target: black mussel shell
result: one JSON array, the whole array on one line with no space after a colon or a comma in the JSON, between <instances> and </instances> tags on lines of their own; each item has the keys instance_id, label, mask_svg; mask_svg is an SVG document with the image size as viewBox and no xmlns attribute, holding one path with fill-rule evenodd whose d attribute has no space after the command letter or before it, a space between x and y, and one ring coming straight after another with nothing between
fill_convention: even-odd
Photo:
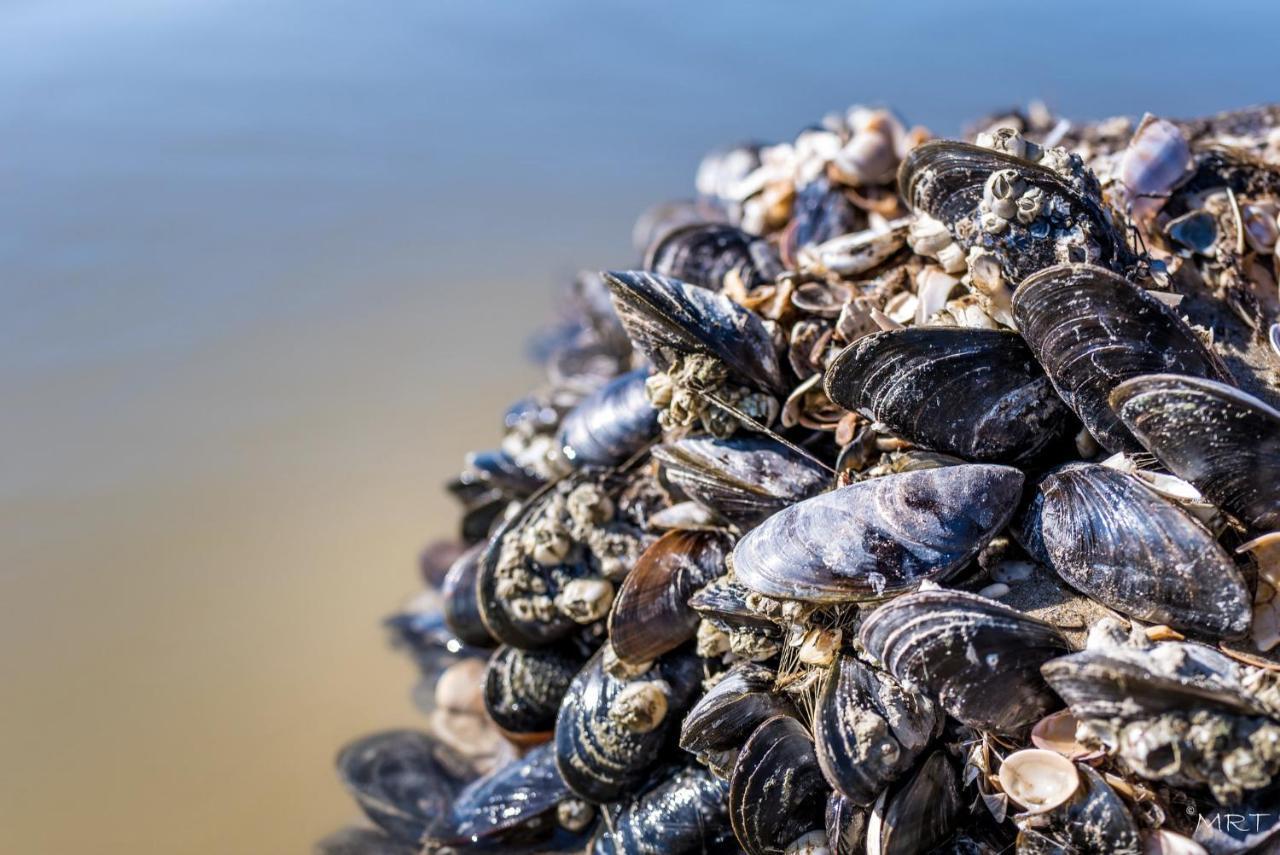
<instances>
[{"instance_id":1,"label":"black mussel shell","mask_svg":"<svg viewBox=\"0 0 1280 855\"><path fill-rule=\"evenodd\" d=\"M657 411L648 400L645 389L646 368L621 375L587 397L566 415L560 426L558 441L563 457L573 466L613 466L624 462L641 449L656 435L658 427Z\"/></svg>"},{"instance_id":2,"label":"black mussel shell","mask_svg":"<svg viewBox=\"0 0 1280 855\"><path fill-rule=\"evenodd\" d=\"M377 733L354 741L340 750L336 763L341 780L366 815L395 839L407 843L416 843L429 833L437 833L447 828L454 798L475 775L468 761L448 746L423 733L400 730Z\"/></svg>"},{"instance_id":3,"label":"black mussel shell","mask_svg":"<svg viewBox=\"0 0 1280 855\"><path fill-rule=\"evenodd\" d=\"M961 805L958 776L943 751L935 751L900 785L883 793L873 809L867 828L868 851L875 851L882 855L912 855L933 851L953 834L960 817Z\"/></svg>"},{"instance_id":4,"label":"black mussel shell","mask_svg":"<svg viewBox=\"0 0 1280 855\"><path fill-rule=\"evenodd\" d=\"M809 734L802 724L790 716L779 716L766 721L759 726L741 749L732 773L728 802L730 821L739 844L751 855L780 855L797 837L824 826L824 809L828 788L822 776Z\"/></svg>"},{"instance_id":5,"label":"black mussel shell","mask_svg":"<svg viewBox=\"0 0 1280 855\"><path fill-rule=\"evenodd\" d=\"M681 748L693 754L706 754L735 750L741 747L756 728L766 720L781 715L797 716L795 708L786 696L775 691L775 671L753 663L739 663L723 675L718 682L704 693L685 717L681 729L679 743Z\"/></svg>"},{"instance_id":6,"label":"black mussel shell","mask_svg":"<svg viewBox=\"0 0 1280 855\"><path fill-rule=\"evenodd\" d=\"M606 654L612 656L607 644L588 662L571 683L561 705L556 724L554 742L557 766L568 787L582 799L598 804L613 801L642 782L659 757L668 738L700 688L702 661L688 649L672 652L639 675L628 679L616 679L605 667ZM666 706L654 704L656 692L661 694Z\"/></svg>"},{"instance_id":7,"label":"black mussel shell","mask_svg":"<svg viewBox=\"0 0 1280 855\"><path fill-rule=\"evenodd\" d=\"M948 327L915 327L866 335L844 349L827 369L824 384L828 397L841 406L865 414L918 445L971 460L1014 463L1033 459L1075 427L1075 419L1060 399L1019 335L1010 331Z\"/></svg>"},{"instance_id":8,"label":"black mussel shell","mask_svg":"<svg viewBox=\"0 0 1280 855\"><path fill-rule=\"evenodd\" d=\"M1173 502L1157 494L1126 473L1097 464L1077 464L1050 473L1039 484L1041 499L1034 504L1028 524L1034 526L1050 566L1072 587L1126 615L1216 637L1239 638L1248 632L1251 620L1251 597L1243 576L1209 530Z\"/></svg>"},{"instance_id":9,"label":"black mussel shell","mask_svg":"<svg viewBox=\"0 0 1280 855\"><path fill-rule=\"evenodd\" d=\"M419 554L419 568L425 585L431 588L439 588L452 564L467 550L467 545L461 541L449 539L435 540L425 546Z\"/></svg>"},{"instance_id":10,"label":"black mussel shell","mask_svg":"<svg viewBox=\"0 0 1280 855\"><path fill-rule=\"evenodd\" d=\"M445 623L462 642L479 647L492 647L494 641L481 617L477 594L477 577L485 546L479 544L472 547L452 564L441 586L442 608Z\"/></svg>"},{"instance_id":11,"label":"black mussel shell","mask_svg":"<svg viewBox=\"0 0 1280 855\"><path fill-rule=\"evenodd\" d=\"M1108 399L1119 383L1139 375L1170 372L1227 380L1231 379L1219 360L1173 310L1137 286L1103 268L1087 265L1061 265L1046 269L1024 281L1013 295L1013 311L1019 330L1064 401L1072 408L1099 443L1110 451L1142 451L1141 446L1117 416Z\"/></svg>"},{"instance_id":12,"label":"black mussel shell","mask_svg":"<svg viewBox=\"0 0 1280 855\"><path fill-rule=\"evenodd\" d=\"M507 646L501 647L492 654L486 669L483 697L487 713L499 727L511 734L530 735L545 734L549 736L554 729L561 702L570 684L585 660L571 645L561 644L527 651Z\"/></svg>"},{"instance_id":13,"label":"black mussel shell","mask_svg":"<svg viewBox=\"0 0 1280 855\"><path fill-rule=\"evenodd\" d=\"M724 296L681 281L641 271L605 272L618 314L634 344L661 370L668 369L675 355L696 353L715 356L741 381L777 395L786 392L772 339L759 317Z\"/></svg>"},{"instance_id":14,"label":"black mussel shell","mask_svg":"<svg viewBox=\"0 0 1280 855\"><path fill-rule=\"evenodd\" d=\"M460 537L467 544L482 542L487 538L495 522L507 507L511 499L500 490L475 477L475 473L465 472L445 485L446 489L462 504L463 512L460 524Z\"/></svg>"},{"instance_id":15,"label":"black mussel shell","mask_svg":"<svg viewBox=\"0 0 1280 855\"><path fill-rule=\"evenodd\" d=\"M766 241L729 224L698 222L665 231L648 247L643 264L645 270L715 291L722 289L726 275L735 270L747 290L771 282L783 269L772 246Z\"/></svg>"},{"instance_id":16,"label":"black mussel shell","mask_svg":"<svg viewBox=\"0 0 1280 855\"><path fill-rule=\"evenodd\" d=\"M796 268L799 251L802 247L820 244L839 236L859 231L865 226L865 220L838 186L834 186L823 176L803 186L797 191L792 206L791 219L781 238L781 249L783 260L789 268Z\"/></svg>"},{"instance_id":17,"label":"black mussel shell","mask_svg":"<svg viewBox=\"0 0 1280 855\"><path fill-rule=\"evenodd\" d=\"M1246 853L1274 853L1275 842L1280 833L1280 788L1273 787L1269 789L1249 792L1241 802L1229 805L1221 805L1209 799L1187 809L1188 813L1196 811L1194 839L1212 855L1242 855ZM1264 846L1270 840L1271 846Z\"/></svg>"},{"instance_id":18,"label":"black mussel shell","mask_svg":"<svg viewBox=\"0 0 1280 855\"><path fill-rule=\"evenodd\" d=\"M745 435L724 439L705 437L688 437L653 448L653 455L662 465L668 478L691 498L742 530L748 529L785 507L820 492L830 483L830 475L815 462L792 451L777 441L764 436Z\"/></svg>"},{"instance_id":19,"label":"black mussel shell","mask_svg":"<svg viewBox=\"0 0 1280 855\"><path fill-rule=\"evenodd\" d=\"M331 834L316 843L314 850L315 855L420 855L420 847L415 844L394 840L377 829L362 827L348 827Z\"/></svg>"},{"instance_id":20,"label":"black mussel shell","mask_svg":"<svg viewBox=\"0 0 1280 855\"><path fill-rule=\"evenodd\" d=\"M423 604L431 595L423 595L412 602L402 611L385 619L384 624L388 628L393 646L410 654L419 668L424 678L433 681L447 668L461 658L471 656L482 657L486 655L486 650L462 643L445 621L445 617L436 603Z\"/></svg>"},{"instance_id":21,"label":"black mussel shell","mask_svg":"<svg viewBox=\"0 0 1280 855\"><path fill-rule=\"evenodd\" d=\"M688 603L699 616L719 626L748 628L772 635L782 635L777 624L748 605L747 598L753 595L749 589L727 577L722 577L705 586L690 597Z\"/></svg>"},{"instance_id":22,"label":"black mussel shell","mask_svg":"<svg viewBox=\"0 0 1280 855\"><path fill-rule=\"evenodd\" d=\"M698 615L688 606L688 599L697 590L724 573L725 558L732 547L728 537L720 532L705 530L676 530L663 535L642 553L620 587L608 620L610 642L616 655L625 662L640 664L654 659L693 638L699 621Z\"/></svg>"},{"instance_id":23,"label":"black mussel shell","mask_svg":"<svg viewBox=\"0 0 1280 855\"><path fill-rule=\"evenodd\" d=\"M1062 855L1066 853L1107 852L1116 855L1140 855L1143 851L1137 826L1122 800L1097 772L1087 766L1076 764L1080 777L1080 787L1070 801L1043 818L1042 822L1025 824L1020 830L1017 842L1017 853L1032 855Z\"/></svg>"},{"instance_id":24,"label":"black mussel shell","mask_svg":"<svg viewBox=\"0 0 1280 855\"><path fill-rule=\"evenodd\" d=\"M1015 735L1060 705L1041 677L1039 666L1069 651L1068 643L1053 626L984 597L952 590L928 590L905 595L880 606L862 625L859 637L864 648L901 682L926 693L957 720L974 728Z\"/></svg>"},{"instance_id":25,"label":"black mussel shell","mask_svg":"<svg viewBox=\"0 0 1280 855\"><path fill-rule=\"evenodd\" d=\"M832 665L814 715L814 736L819 763L829 784L857 805L865 807L873 803L885 786L912 767L917 757L926 747L942 723L932 703L925 696L904 690L891 676L861 662L851 654L840 653Z\"/></svg>"},{"instance_id":26,"label":"black mussel shell","mask_svg":"<svg viewBox=\"0 0 1280 855\"><path fill-rule=\"evenodd\" d=\"M556 806L571 795L557 771L553 747L549 743L538 747L470 784L458 794L454 801L447 829L428 834L428 841L431 845L506 850L508 845L550 837L556 828Z\"/></svg>"},{"instance_id":27,"label":"black mussel shell","mask_svg":"<svg viewBox=\"0 0 1280 855\"><path fill-rule=\"evenodd\" d=\"M506 451L499 449L468 453L467 458L468 473L482 483L487 484L511 498L519 498L530 495L542 486L543 478L518 464Z\"/></svg>"},{"instance_id":28,"label":"black mussel shell","mask_svg":"<svg viewBox=\"0 0 1280 855\"><path fill-rule=\"evenodd\" d=\"M594 855L630 855L634 853L661 853L665 855L690 855L725 851L733 848L733 835L728 822L727 807L728 783L699 766L688 766L655 777L658 783L622 806L608 825L601 824L589 850Z\"/></svg>"},{"instance_id":29,"label":"black mussel shell","mask_svg":"<svg viewBox=\"0 0 1280 855\"><path fill-rule=\"evenodd\" d=\"M1022 473L1011 467L988 464L965 464L889 475L849 485L787 507L745 535L733 550L732 564L737 580L756 592L779 599L825 603L878 599L917 587L924 580L944 580L957 571L1006 525L1014 510L1023 484Z\"/></svg>"},{"instance_id":30,"label":"black mussel shell","mask_svg":"<svg viewBox=\"0 0 1280 855\"><path fill-rule=\"evenodd\" d=\"M825 825L829 852L833 855L862 855L868 812L837 792L833 790L828 799L825 812Z\"/></svg>"},{"instance_id":31,"label":"black mussel shell","mask_svg":"<svg viewBox=\"0 0 1280 855\"><path fill-rule=\"evenodd\" d=\"M1145 447L1178 476L1194 485L1207 499L1259 533L1280 529L1280 411L1237 389L1215 381L1178 375L1165 374L1136 377L1117 386L1110 399L1121 419Z\"/></svg>"},{"instance_id":32,"label":"black mussel shell","mask_svg":"<svg viewBox=\"0 0 1280 855\"><path fill-rule=\"evenodd\" d=\"M1042 165L1012 155L962 142L940 140L925 143L911 150L901 164L898 177L900 193L914 211L925 213L948 226L953 236L966 250L977 244L996 254L1007 282L1013 286L1035 272L1063 261L1092 263L1120 271L1133 262L1122 235L1115 229L1106 213L1096 181L1083 175L1069 182L1062 175ZM1011 218L999 234L987 234L981 230L979 208L988 179L999 170L1013 170L1026 187L1043 193L1040 213L1027 224Z\"/></svg>"}]
</instances>

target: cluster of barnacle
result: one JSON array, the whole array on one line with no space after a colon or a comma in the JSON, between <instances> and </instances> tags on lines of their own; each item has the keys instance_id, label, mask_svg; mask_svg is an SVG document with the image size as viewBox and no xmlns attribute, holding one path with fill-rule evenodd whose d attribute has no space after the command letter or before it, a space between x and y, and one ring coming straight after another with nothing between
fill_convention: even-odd
<instances>
[{"instance_id":1,"label":"cluster of barnacle","mask_svg":"<svg viewBox=\"0 0 1280 855\"><path fill-rule=\"evenodd\" d=\"M322 843L324 853L501 852L994 853L1245 853L1280 842L1280 553L1280 337L1276 242L1280 201L1280 109L1263 108L1182 123L1152 118L1074 125L1037 110L994 118L963 141L928 141L883 111L857 108L778 146L738 146L708 155L697 172L698 199L654 208L636 226L640 269L582 276L568 300L574 320L548 340L548 385L509 409L500 448L473 455L452 488L464 507L460 539L424 553L428 590L389 625L421 667L425 729L374 734L342 750L340 776L377 828L349 829Z\"/></svg>"}]
</instances>

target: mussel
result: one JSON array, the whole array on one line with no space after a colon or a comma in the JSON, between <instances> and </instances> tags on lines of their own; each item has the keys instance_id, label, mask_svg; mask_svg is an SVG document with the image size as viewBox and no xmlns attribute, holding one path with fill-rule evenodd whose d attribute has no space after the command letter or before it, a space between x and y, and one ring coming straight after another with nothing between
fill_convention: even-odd
<instances>
[{"instance_id":1,"label":"mussel","mask_svg":"<svg viewBox=\"0 0 1280 855\"><path fill-rule=\"evenodd\" d=\"M1096 464L1073 464L1051 473L1040 482L1039 493L1027 520L1051 567L1071 586L1110 607L1139 619L1218 637L1239 638L1249 631L1252 601L1243 576L1210 531L1188 513L1123 472Z\"/></svg>"},{"instance_id":2,"label":"mussel","mask_svg":"<svg viewBox=\"0 0 1280 855\"><path fill-rule=\"evenodd\" d=\"M797 710L786 696L774 691L776 675L771 669L750 662L738 664L722 675L716 683L702 695L684 718L678 743L683 750L706 759L713 768L728 774L724 761L733 761L737 751L756 728L767 719L781 715L797 716Z\"/></svg>"},{"instance_id":3,"label":"mussel","mask_svg":"<svg viewBox=\"0 0 1280 855\"><path fill-rule=\"evenodd\" d=\"M730 821L738 842L749 855L780 855L793 841L810 831L823 828L827 786L822 776L809 734L795 718L783 715L769 719L759 725L742 747L732 772L728 802Z\"/></svg>"},{"instance_id":4,"label":"mussel","mask_svg":"<svg viewBox=\"0 0 1280 855\"><path fill-rule=\"evenodd\" d=\"M600 827L589 849L591 855L630 855L634 853L660 853L664 855L689 855L722 851L732 847L733 835L729 825L726 804L729 784L697 765L669 770L655 777L654 785L623 805L608 825Z\"/></svg>"},{"instance_id":5,"label":"mussel","mask_svg":"<svg viewBox=\"0 0 1280 855\"><path fill-rule=\"evenodd\" d=\"M917 853L932 852L954 832L961 808L959 781L953 766L943 751L934 751L899 786L883 791L873 807L866 829L868 855L913 855Z\"/></svg>"},{"instance_id":6,"label":"mussel","mask_svg":"<svg viewBox=\"0 0 1280 855\"><path fill-rule=\"evenodd\" d=\"M1012 514L1024 480L1021 472L1011 467L986 464L967 464L888 475L843 487L787 507L744 536L731 554L736 579L758 593L780 599L825 603L882 598L917 587L922 581L947 579L1002 529Z\"/></svg>"},{"instance_id":7,"label":"mussel","mask_svg":"<svg viewBox=\"0 0 1280 855\"><path fill-rule=\"evenodd\" d=\"M553 730L561 702L571 682L585 660L569 643L529 651L507 646L501 647L491 656L486 669L484 687L485 708L495 723L509 734L518 735L526 740L548 739Z\"/></svg>"},{"instance_id":8,"label":"mussel","mask_svg":"<svg viewBox=\"0 0 1280 855\"><path fill-rule=\"evenodd\" d=\"M1018 328L1058 392L1102 446L1111 451L1142 451L1141 447L1110 406L1109 395L1122 381L1144 374L1172 372L1229 381L1229 375L1219 359L1171 309L1139 287L1101 267L1073 264L1050 267L1024 280L1013 296L1013 312Z\"/></svg>"},{"instance_id":9,"label":"mussel","mask_svg":"<svg viewBox=\"0 0 1280 855\"><path fill-rule=\"evenodd\" d=\"M695 222L667 230L650 244L645 255L644 268L654 273L715 291L722 289L726 276L732 273L738 277L742 286L748 289L771 282L783 269L771 244L734 226L722 223Z\"/></svg>"},{"instance_id":10,"label":"mussel","mask_svg":"<svg viewBox=\"0 0 1280 855\"><path fill-rule=\"evenodd\" d=\"M958 591L938 589L907 594L878 607L860 627L860 642L902 684L926 693L948 713L971 727L1007 734L1017 734L1060 704L1041 678L1040 665L1069 651L1068 643L1054 627L987 598Z\"/></svg>"},{"instance_id":11,"label":"mussel","mask_svg":"<svg viewBox=\"0 0 1280 855\"><path fill-rule=\"evenodd\" d=\"M1078 767L1081 778L1080 787L1073 799L1053 812L1037 817L1020 828L1017 844L1017 855L1061 855L1065 853L1105 852L1117 855L1138 855L1144 851L1139 838L1138 828L1123 801L1098 773L1082 764Z\"/></svg>"},{"instance_id":12,"label":"mussel","mask_svg":"<svg viewBox=\"0 0 1280 855\"><path fill-rule=\"evenodd\" d=\"M1259 533L1280 529L1280 412L1242 391L1212 380L1169 374L1134 377L1117 386L1110 399L1121 420L1150 452L1175 474L1191 483L1216 505Z\"/></svg>"},{"instance_id":13,"label":"mussel","mask_svg":"<svg viewBox=\"0 0 1280 855\"><path fill-rule=\"evenodd\" d=\"M829 398L844 407L867 415L921 446L975 461L1021 462L1035 458L1072 428L1074 420L1018 335L1008 331L946 327L914 327L864 336L843 350L827 369L824 385Z\"/></svg>"},{"instance_id":14,"label":"mussel","mask_svg":"<svg viewBox=\"0 0 1280 855\"><path fill-rule=\"evenodd\" d=\"M470 548L451 565L441 585L442 609L445 622L461 641L467 644L480 647L488 647L494 645L494 640L482 620L477 597L476 582L480 563L484 550L483 545L477 545Z\"/></svg>"},{"instance_id":15,"label":"mussel","mask_svg":"<svg viewBox=\"0 0 1280 855\"><path fill-rule=\"evenodd\" d=\"M647 398L645 385L648 369L639 369L619 376L585 399L562 420L558 437L558 444L564 459L574 466L611 466L619 464L644 447L657 432L658 414Z\"/></svg>"}]
</instances>

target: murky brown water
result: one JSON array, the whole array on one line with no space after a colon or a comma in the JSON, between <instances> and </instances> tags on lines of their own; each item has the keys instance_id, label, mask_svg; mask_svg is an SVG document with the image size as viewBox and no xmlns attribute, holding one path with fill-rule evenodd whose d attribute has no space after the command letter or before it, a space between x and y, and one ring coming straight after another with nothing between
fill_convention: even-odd
<instances>
[{"instance_id":1,"label":"murky brown water","mask_svg":"<svg viewBox=\"0 0 1280 855\"><path fill-rule=\"evenodd\" d=\"M819 4L783 24L780 5L711 4L676 16L637 6L391 2L357 5L328 0L169 4L145 0L39 0L0 7L0 584L0 853L294 853L356 814L330 771L336 747L359 732L415 722L410 663L386 651L377 620L412 591L419 545L454 528L454 510L439 490L468 447L496 441L501 409L535 380L521 362L522 342L576 265L628 264L628 225L646 202L687 191L699 151L749 134L783 137L828 109L873 96L949 132L985 108L1042 94L1076 115L1155 109L1186 114L1275 96L1266 51L1226 51L1242 11L1189 30L1176 15L1116 25L1093 34L1104 7L1052 20L1058 40L1010 39L1000 52L972 52L977 24L948 4L916 18L889 8L868 29L865 11ZM1031 34L1056 11L1019 4L1016 21ZM910 63L901 41L858 38L856 32L914 33ZM1170 87L1168 56L1199 70ZM1124 50L1130 74L1095 60Z\"/></svg>"}]
</instances>

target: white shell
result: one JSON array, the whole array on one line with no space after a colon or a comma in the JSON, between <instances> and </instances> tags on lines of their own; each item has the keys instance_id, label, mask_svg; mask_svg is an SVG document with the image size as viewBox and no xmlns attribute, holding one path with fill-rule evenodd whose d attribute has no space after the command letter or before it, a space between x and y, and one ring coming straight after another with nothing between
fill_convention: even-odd
<instances>
[{"instance_id":1,"label":"white shell","mask_svg":"<svg viewBox=\"0 0 1280 855\"><path fill-rule=\"evenodd\" d=\"M1207 850L1194 840L1164 829L1156 829L1146 837L1144 844L1144 855L1208 855Z\"/></svg>"},{"instance_id":2,"label":"white shell","mask_svg":"<svg viewBox=\"0 0 1280 855\"><path fill-rule=\"evenodd\" d=\"M1073 763L1058 753L1041 749L1027 749L1010 754L1004 759L999 772L1000 785L1008 797L1031 813L1045 813L1066 802L1079 787L1079 775Z\"/></svg>"}]
</instances>

